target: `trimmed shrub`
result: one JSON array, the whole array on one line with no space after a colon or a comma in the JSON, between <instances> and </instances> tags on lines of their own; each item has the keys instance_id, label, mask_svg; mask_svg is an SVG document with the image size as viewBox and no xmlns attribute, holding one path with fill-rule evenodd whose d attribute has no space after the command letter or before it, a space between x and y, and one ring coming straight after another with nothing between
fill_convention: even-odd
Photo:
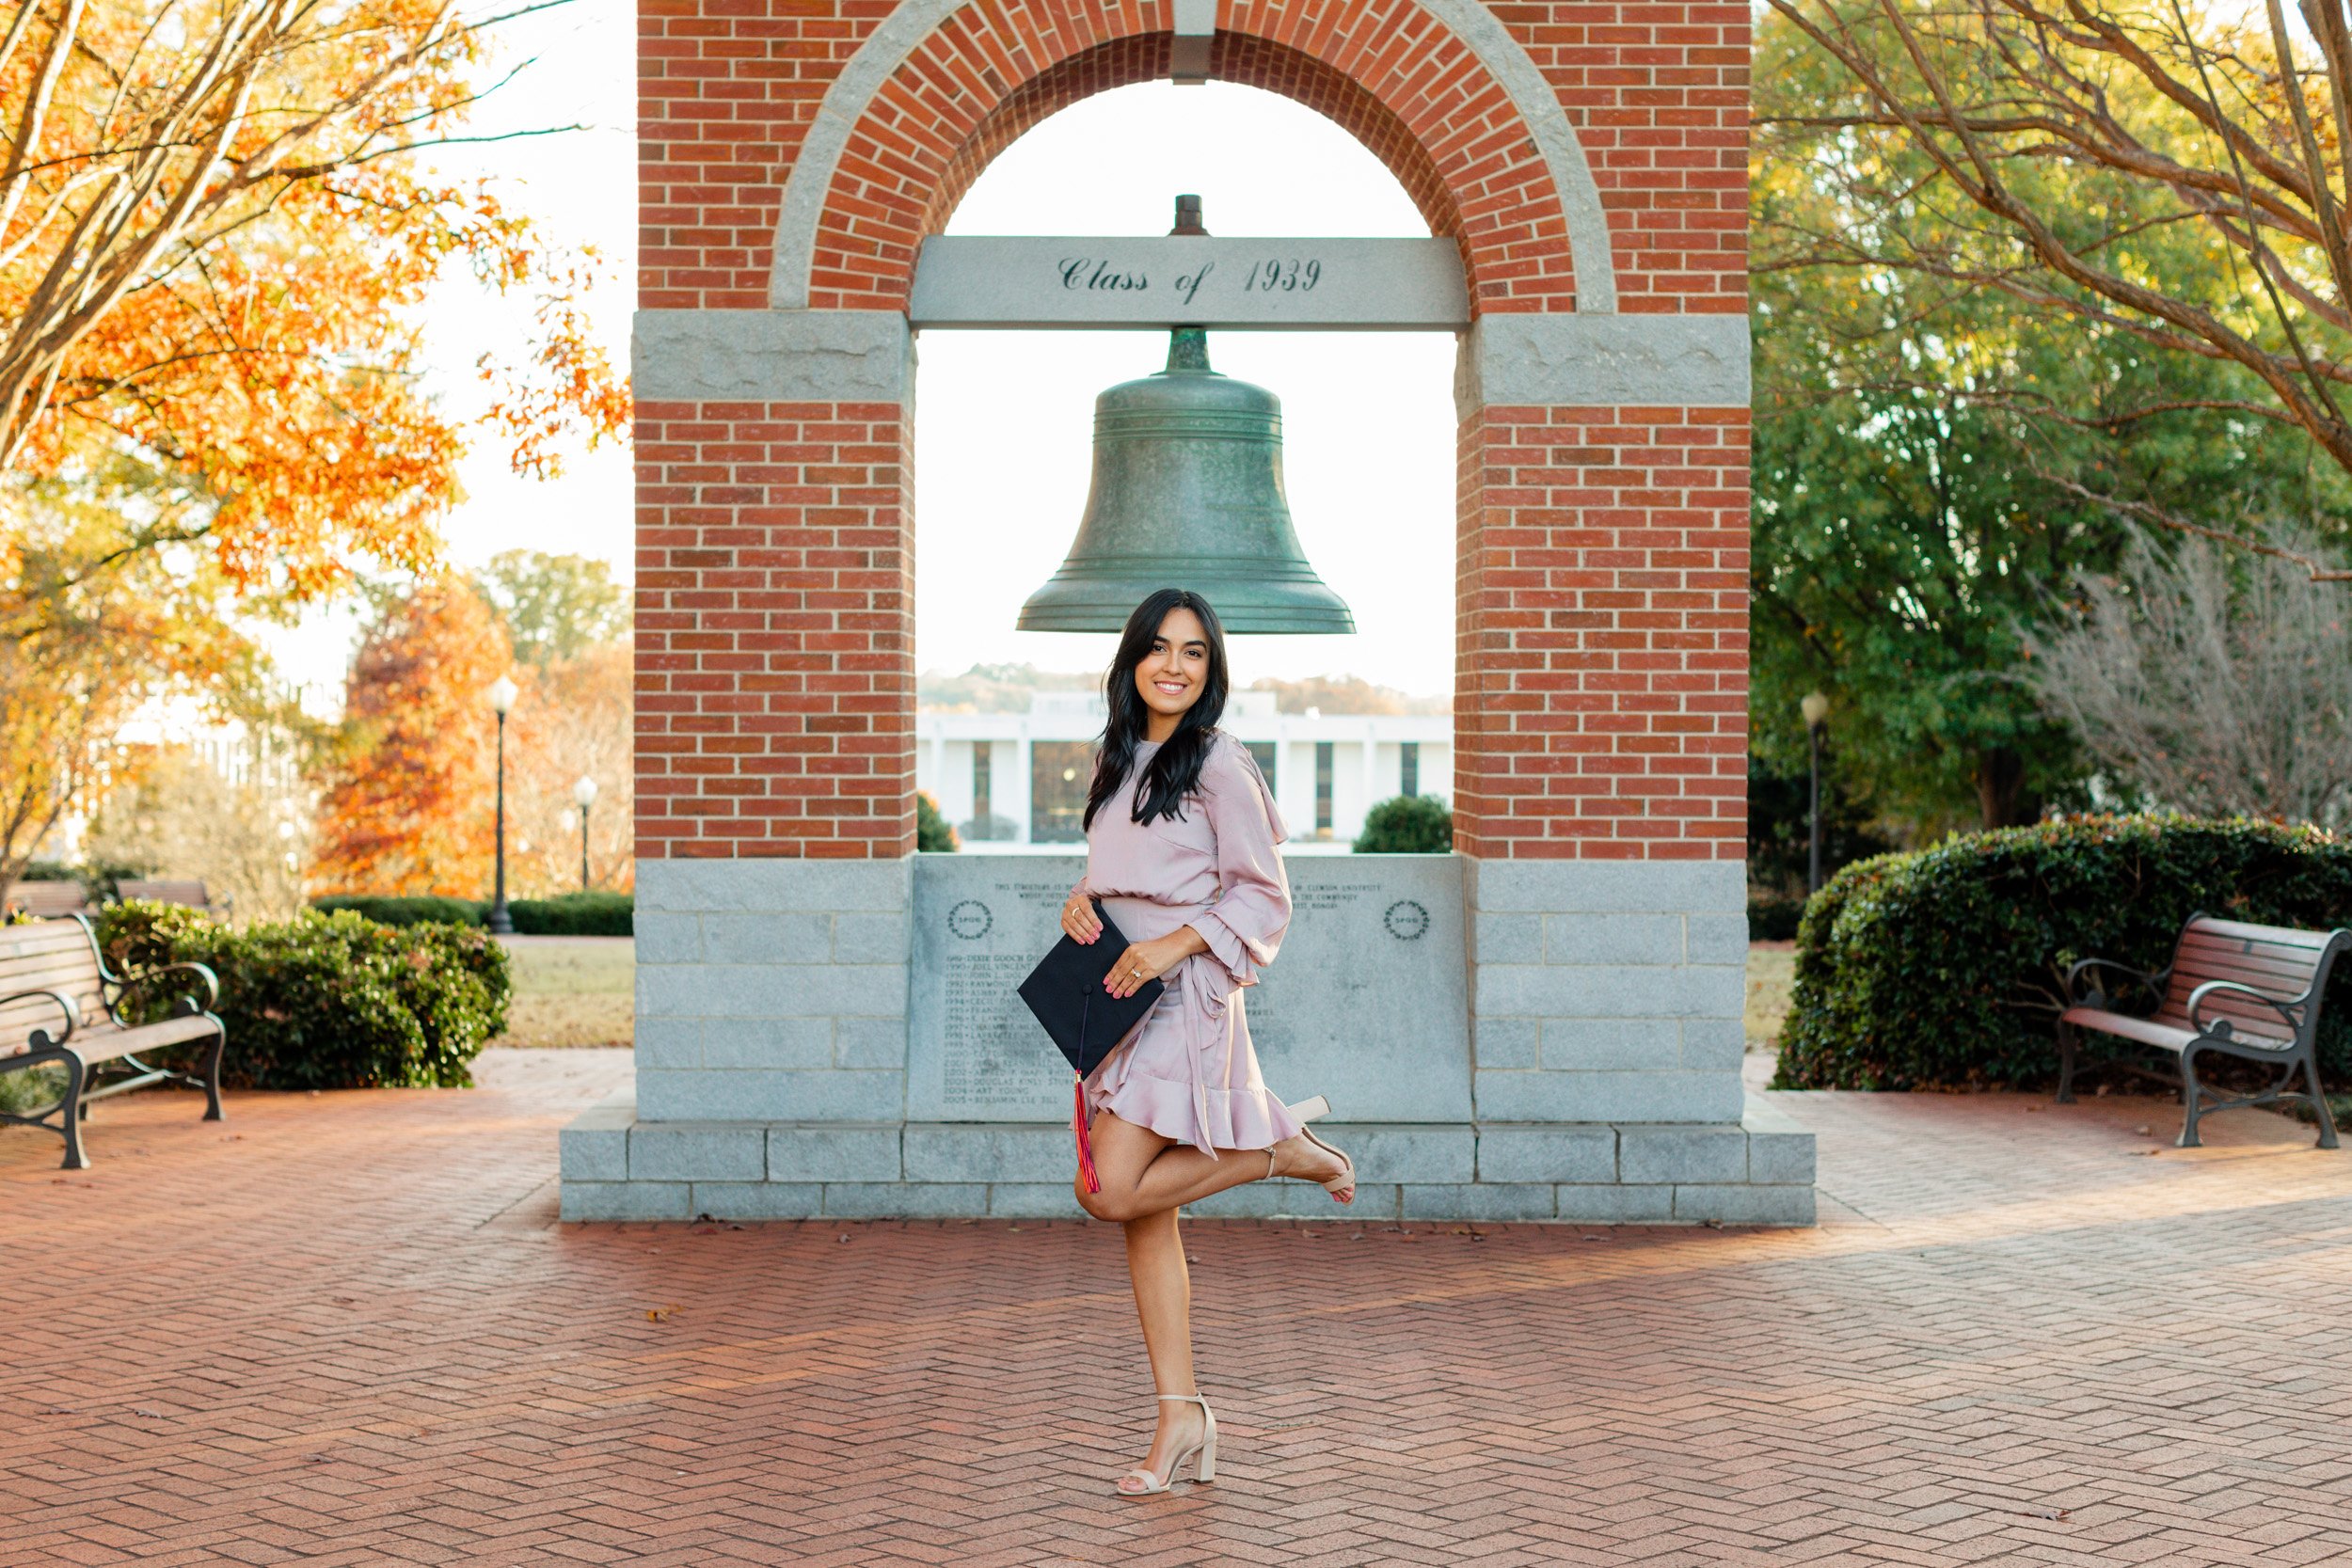
<instances>
[{"instance_id":1,"label":"trimmed shrub","mask_svg":"<svg viewBox=\"0 0 2352 1568\"><path fill-rule=\"evenodd\" d=\"M1398 796L1374 805L1367 814L1363 828L1351 847L1354 853L1445 853L1453 848L1453 818L1444 800L1435 796Z\"/></svg>"},{"instance_id":2,"label":"trimmed shrub","mask_svg":"<svg viewBox=\"0 0 2352 1568\"><path fill-rule=\"evenodd\" d=\"M515 932L528 935L628 936L633 934L633 896L626 894L590 891L567 894L545 900L511 900L508 911Z\"/></svg>"},{"instance_id":3,"label":"trimmed shrub","mask_svg":"<svg viewBox=\"0 0 2352 1568\"><path fill-rule=\"evenodd\" d=\"M947 823L933 799L928 792L918 791L916 795L916 850L926 852L951 852L960 848L959 838L954 829Z\"/></svg>"},{"instance_id":4,"label":"trimmed shrub","mask_svg":"<svg viewBox=\"0 0 2352 1568\"><path fill-rule=\"evenodd\" d=\"M369 920L394 927L406 927L425 923L463 925L483 923L488 906L486 901L438 895L387 896L338 895L313 899L312 908L324 912L351 911Z\"/></svg>"},{"instance_id":5,"label":"trimmed shrub","mask_svg":"<svg viewBox=\"0 0 2352 1568\"><path fill-rule=\"evenodd\" d=\"M186 908L139 900L109 907L95 923L103 951L116 972L174 962L201 962L212 968L221 982L217 1011L228 1030L224 1080L238 1086L275 1089L469 1085L470 1063L488 1040L504 1031L512 984L508 956L479 926L422 924L395 928L348 911L308 913L291 923L233 928ZM166 980L149 996L126 995L122 1010L128 1018L159 1017L185 986Z\"/></svg>"},{"instance_id":6,"label":"trimmed shrub","mask_svg":"<svg viewBox=\"0 0 2352 1568\"><path fill-rule=\"evenodd\" d=\"M2139 816L2083 817L1955 838L1927 851L1883 855L1845 867L1809 902L1799 929L1790 1015L1781 1034L1776 1087L1883 1089L2048 1086L2057 1079L2054 1028L2068 968L2081 958L2105 957L2151 973L2166 966L2181 925L2194 912L2262 924L2325 929L2352 923L2352 843L2317 830L2257 821ZM2352 1078L2352 964L2338 966L2324 1003L2319 1052L2323 1081L2336 1086ZM2094 1034L2082 1042L2093 1060L2105 1046Z\"/></svg>"},{"instance_id":7,"label":"trimmed shrub","mask_svg":"<svg viewBox=\"0 0 2352 1568\"><path fill-rule=\"evenodd\" d=\"M1751 886L1747 893L1747 914L1750 941L1790 941L1797 936L1807 900L1805 895L1774 889Z\"/></svg>"}]
</instances>

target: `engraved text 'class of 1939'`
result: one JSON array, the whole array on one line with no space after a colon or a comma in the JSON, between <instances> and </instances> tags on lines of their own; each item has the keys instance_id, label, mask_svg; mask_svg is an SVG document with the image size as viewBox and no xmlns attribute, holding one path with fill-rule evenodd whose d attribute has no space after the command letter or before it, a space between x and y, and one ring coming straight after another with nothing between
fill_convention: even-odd
<instances>
[{"instance_id":1,"label":"engraved text 'class of 1939'","mask_svg":"<svg viewBox=\"0 0 2352 1568\"><path fill-rule=\"evenodd\" d=\"M1154 287L1147 269L1124 267L1108 258L1082 256L1062 258L1057 266L1063 290L1070 293L1149 291ZM1257 260L1239 277L1241 293L1312 293L1324 277L1323 262L1317 258L1266 256ZM1176 274L1164 287L1170 289L1181 303L1189 306L1217 274L1217 263L1206 261L1196 270ZM1219 287L1232 287L1231 277L1219 278Z\"/></svg>"}]
</instances>

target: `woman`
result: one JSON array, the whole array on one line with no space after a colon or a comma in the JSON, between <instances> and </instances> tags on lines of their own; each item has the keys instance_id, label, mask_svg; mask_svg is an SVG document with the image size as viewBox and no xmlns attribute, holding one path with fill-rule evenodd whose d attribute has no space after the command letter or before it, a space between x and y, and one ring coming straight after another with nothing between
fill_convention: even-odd
<instances>
[{"instance_id":1,"label":"woman","mask_svg":"<svg viewBox=\"0 0 2352 1568\"><path fill-rule=\"evenodd\" d=\"M1245 745L1215 727L1229 690L1222 626L1207 603L1188 590L1160 589L1131 615L1105 683L1108 716L1087 806L1088 870L1062 908L1062 928L1080 942L1096 941L1103 927L1089 900L1096 897L1130 942L1104 980L1107 992L1124 997L1156 976L1166 994L1083 1082L1097 1192L1078 1181L1079 1202L1092 1216L1123 1224L1131 1277L1160 1403L1157 1431L1145 1461L1116 1482L1122 1496L1166 1492L1185 1457L1196 1458L1196 1480L1214 1480L1215 1418L1193 1384L1187 1275L1177 1209L1241 1183L1280 1176L1321 1181L1341 1203L1353 1201L1353 1162L1303 1129L1301 1117L1263 1086L1240 994L1274 958L1292 908L1286 874L1275 846L1288 837L1264 778Z\"/></svg>"}]
</instances>

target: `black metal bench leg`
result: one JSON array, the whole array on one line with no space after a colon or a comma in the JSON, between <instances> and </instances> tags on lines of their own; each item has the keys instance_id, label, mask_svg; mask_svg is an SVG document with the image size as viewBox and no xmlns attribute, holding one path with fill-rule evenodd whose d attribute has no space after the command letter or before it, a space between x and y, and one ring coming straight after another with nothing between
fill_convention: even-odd
<instances>
[{"instance_id":1,"label":"black metal bench leg","mask_svg":"<svg viewBox=\"0 0 2352 1568\"><path fill-rule=\"evenodd\" d=\"M2201 1148L2198 1128L2201 1092L2194 1065L2194 1051L2184 1051L2181 1061L2182 1091L2185 1112L2185 1122L2176 1142L2178 1148Z\"/></svg>"},{"instance_id":2,"label":"black metal bench leg","mask_svg":"<svg viewBox=\"0 0 2352 1568\"><path fill-rule=\"evenodd\" d=\"M2310 1090L2319 1130L2317 1148L2332 1150L2340 1146L2329 1104L2316 1071L2315 1051L2307 1051L2301 1060L2302 1071Z\"/></svg>"},{"instance_id":3,"label":"black metal bench leg","mask_svg":"<svg viewBox=\"0 0 2352 1568\"><path fill-rule=\"evenodd\" d=\"M2070 1104L2076 1101L2072 1088L2076 1063L2076 1041L2073 1026L2061 1022L2057 1026L2058 1041L2060 1058L2060 1075L2056 1100L2057 1104Z\"/></svg>"},{"instance_id":4,"label":"black metal bench leg","mask_svg":"<svg viewBox=\"0 0 2352 1568\"><path fill-rule=\"evenodd\" d=\"M204 1083L208 1102L203 1119L209 1121L225 1120L220 1097L220 1082L225 1045L225 1029L216 1025L215 1037L205 1063Z\"/></svg>"},{"instance_id":5,"label":"black metal bench leg","mask_svg":"<svg viewBox=\"0 0 2352 1568\"><path fill-rule=\"evenodd\" d=\"M82 1098L89 1078L88 1067L69 1049L62 1064L67 1073L67 1082L61 1105L60 1127L64 1138L65 1149L61 1168L74 1170L89 1168L91 1163L81 1142L81 1123L88 1110Z\"/></svg>"}]
</instances>

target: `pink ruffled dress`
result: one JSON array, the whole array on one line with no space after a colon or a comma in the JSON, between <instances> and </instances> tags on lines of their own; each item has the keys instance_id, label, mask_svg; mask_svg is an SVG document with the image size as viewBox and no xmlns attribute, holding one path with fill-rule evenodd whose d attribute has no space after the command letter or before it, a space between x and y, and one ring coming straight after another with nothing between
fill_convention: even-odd
<instances>
[{"instance_id":1,"label":"pink ruffled dress","mask_svg":"<svg viewBox=\"0 0 2352 1568\"><path fill-rule=\"evenodd\" d=\"M1099 811L1089 832L1088 871L1073 889L1095 895L1130 942L1152 940L1190 924L1209 944L1161 976L1168 990L1159 1001L1083 1082L1089 1117L1103 1109L1206 1152L1263 1149L1298 1132L1301 1124L1262 1082L1241 994L1274 959L1293 905L1286 872L1276 847L1289 836L1263 774L1243 742L1216 731L1195 794L1183 798L1181 817L1134 822L1135 794L1158 742L1142 742L1126 786Z\"/></svg>"}]
</instances>

